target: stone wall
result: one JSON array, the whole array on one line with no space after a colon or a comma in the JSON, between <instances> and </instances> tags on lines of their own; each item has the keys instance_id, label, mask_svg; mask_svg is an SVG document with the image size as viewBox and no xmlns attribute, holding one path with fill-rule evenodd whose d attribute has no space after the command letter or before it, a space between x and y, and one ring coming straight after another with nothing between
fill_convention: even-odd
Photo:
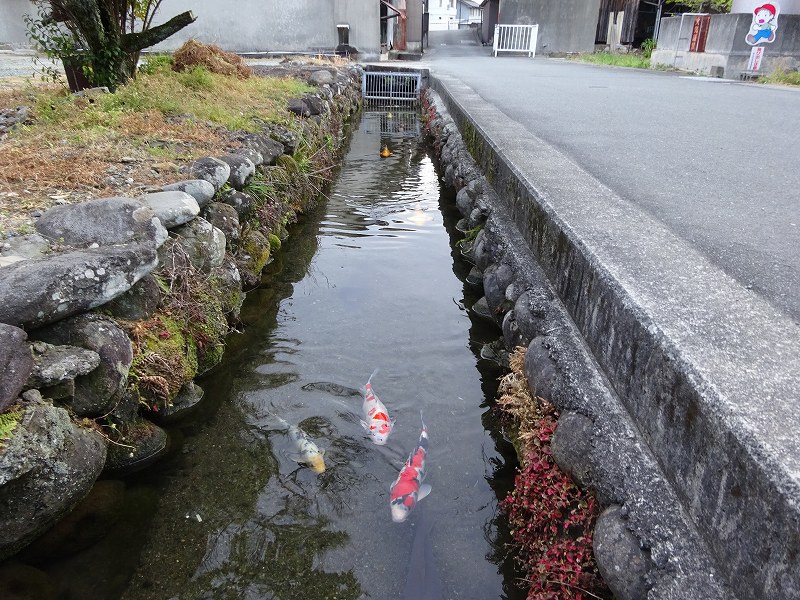
<instances>
[{"instance_id":1,"label":"stone wall","mask_svg":"<svg viewBox=\"0 0 800 600\"><path fill-rule=\"evenodd\" d=\"M297 115L297 129L266 123L261 134L241 134L229 153L194 161L183 168L183 177L137 198L114 197L52 207L36 221L36 234L7 238L0 257L0 517L0 560L16 553L62 518L89 492L100 474L122 474L148 466L166 452L169 437L162 427L191 414L203 396L193 379L219 363L230 326L235 324L246 291L258 285L261 272L286 235L286 223L319 195L314 185L305 185L294 158L299 130L319 161L336 159L325 140L342 140L347 120L360 106L361 67L292 66L275 74L300 76L317 87L317 92L289 102L288 110ZM275 197L260 196L248 184L256 176L261 181L284 183Z\"/></svg>"},{"instance_id":2,"label":"stone wall","mask_svg":"<svg viewBox=\"0 0 800 600\"><path fill-rule=\"evenodd\" d=\"M464 218L460 230L480 230L472 242L464 244L463 255L475 265L467 281L478 282L485 295L470 310L495 322L506 350L526 346L525 374L531 391L555 404L561 414L553 441L554 459L582 487L592 487L604 509L598 521L594 544L595 556L601 573L617 599L728 600L738 597L726 584L724 575L693 524L687 518L680 501L636 425L598 367L581 334L538 261L528 240L518 226L521 217L508 211L508 201L525 197L524 187L500 166L497 152L457 105L438 94L436 78L426 95L428 130L444 170L444 181L456 189L456 205ZM531 213L527 222L544 222Z\"/></svg>"}]
</instances>

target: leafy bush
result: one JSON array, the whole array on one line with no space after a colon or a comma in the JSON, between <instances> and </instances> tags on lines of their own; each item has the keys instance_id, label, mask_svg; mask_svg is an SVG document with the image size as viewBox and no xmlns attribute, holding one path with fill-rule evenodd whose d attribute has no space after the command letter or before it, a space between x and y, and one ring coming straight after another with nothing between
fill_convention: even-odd
<instances>
[{"instance_id":1,"label":"leafy bush","mask_svg":"<svg viewBox=\"0 0 800 600\"><path fill-rule=\"evenodd\" d=\"M652 38L648 38L642 42L641 47L642 51L642 55L646 58L650 59L652 52L656 47L656 43L657 44L656 40Z\"/></svg>"}]
</instances>

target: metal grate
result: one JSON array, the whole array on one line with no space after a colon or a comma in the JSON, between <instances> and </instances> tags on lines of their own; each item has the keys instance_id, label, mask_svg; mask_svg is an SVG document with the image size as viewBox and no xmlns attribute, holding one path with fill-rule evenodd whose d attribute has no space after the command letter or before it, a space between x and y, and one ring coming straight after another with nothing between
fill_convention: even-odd
<instances>
[{"instance_id":1,"label":"metal grate","mask_svg":"<svg viewBox=\"0 0 800 600\"><path fill-rule=\"evenodd\" d=\"M420 121L420 116L418 110L405 110L401 108L392 112L382 110L380 116L380 132L382 136L386 136L417 139L421 136Z\"/></svg>"},{"instance_id":2,"label":"metal grate","mask_svg":"<svg viewBox=\"0 0 800 600\"><path fill-rule=\"evenodd\" d=\"M362 83L362 96L365 102L374 104L389 105L413 105L419 102L421 87L421 74L412 72L395 72L365 71Z\"/></svg>"},{"instance_id":3,"label":"metal grate","mask_svg":"<svg viewBox=\"0 0 800 600\"><path fill-rule=\"evenodd\" d=\"M504 25L496 24L493 45L493 53L495 57L501 52L522 52L527 53L529 57L534 57L538 34L538 24L534 25Z\"/></svg>"}]
</instances>

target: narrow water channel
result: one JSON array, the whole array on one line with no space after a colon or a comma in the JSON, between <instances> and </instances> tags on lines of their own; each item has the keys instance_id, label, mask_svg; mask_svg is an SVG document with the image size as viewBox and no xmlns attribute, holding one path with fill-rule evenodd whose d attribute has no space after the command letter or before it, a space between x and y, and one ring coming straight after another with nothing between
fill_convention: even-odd
<instances>
[{"instance_id":1,"label":"narrow water channel","mask_svg":"<svg viewBox=\"0 0 800 600\"><path fill-rule=\"evenodd\" d=\"M512 486L515 466L512 447L502 439L490 407L500 371L479 356L480 343L497 337L498 331L472 318L464 308L476 300L463 280L470 267L459 259L453 204L420 137L416 113L364 112L328 200L303 217L265 276L263 287L249 293L242 315L243 332L231 335L223 364L201 383L207 396L202 414L176 434L183 444L167 461L127 483L139 521L118 524L116 548L108 548L81 571L73 564L71 598L179 599L402 599L415 531L422 517L432 523L430 564L446 599L484 600L525 598L517 588L498 502ZM389 510L389 488L419 437L421 411L430 435L427 482L433 490L405 523L392 523ZM355 393L377 367L373 388L397 423L386 446L371 444L360 424L361 397ZM326 471L319 475L291 460L292 442L276 416L301 427L325 452ZM385 159L378 153L386 145L394 153Z\"/></svg>"}]
</instances>

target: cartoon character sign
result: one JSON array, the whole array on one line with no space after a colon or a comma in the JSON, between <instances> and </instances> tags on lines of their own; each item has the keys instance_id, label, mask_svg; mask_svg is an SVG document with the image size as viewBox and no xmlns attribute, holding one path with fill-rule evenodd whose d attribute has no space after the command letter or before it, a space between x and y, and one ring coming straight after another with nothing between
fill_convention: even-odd
<instances>
[{"instance_id":1,"label":"cartoon character sign","mask_svg":"<svg viewBox=\"0 0 800 600\"><path fill-rule=\"evenodd\" d=\"M776 4L766 3L754 9L752 22L746 38L748 44L754 46L763 43L772 43L775 39L775 33L779 12L779 6Z\"/></svg>"}]
</instances>

